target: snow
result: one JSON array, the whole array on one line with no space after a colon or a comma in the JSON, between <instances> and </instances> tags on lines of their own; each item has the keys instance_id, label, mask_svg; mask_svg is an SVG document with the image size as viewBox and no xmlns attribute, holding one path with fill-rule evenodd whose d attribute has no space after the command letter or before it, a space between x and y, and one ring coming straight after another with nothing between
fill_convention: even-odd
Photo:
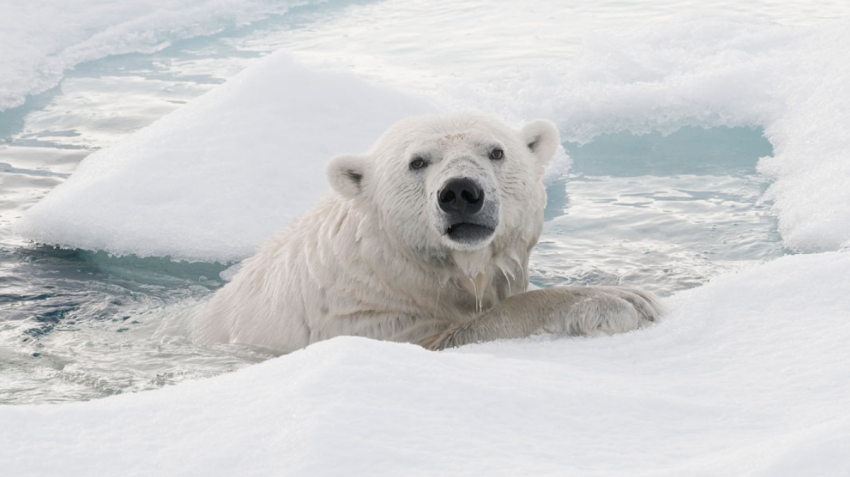
<instances>
[{"instance_id":1,"label":"snow","mask_svg":"<svg viewBox=\"0 0 850 477\"><path fill-rule=\"evenodd\" d=\"M775 151L773 157L761 158L759 170L774 181L763 198L772 201L785 247L800 253L837 250L850 239L850 155L850 137L842 125L850 123L850 95L846 86L850 81L850 51L834 46L850 42L846 22L825 23L811 28L725 19L710 19L649 27L593 45L564 82L525 85L530 95L517 99L524 105L546 104L563 130L575 132L574 140L585 140L604 131L627 130L638 133L656 130L671 132L683 126L762 126ZM555 94L554 88L565 89L569 94Z\"/></svg>"},{"instance_id":2,"label":"snow","mask_svg":"<svg viewBox=\"0 0 850 477\"><path fill-rule=\"evenodd\" d=\"M56 86L67 71L80 63L112 55L136 52L152 52L166 47L173 41L196 36L213 34L230 27L237 27L272 15L286 12L289 6L307 3L306 1L288 2L269 0L183 0L176 2L165 0L124 0L117 2L106 0L76 0L72 2L51 0L4 0L0 16L0 111L23 104L26 96L42 92Z\"/></svg>"},{"instance_id":3,"label":"snow","mask_svg":"<svg viewBox=\"0 0 850 477\"><path fill-rule=\"evenodd\" d=\"M850 121L850 95L846 86L850 81L850 51L835 46L850 43L850 33L845 22L825 22L811 27L793 27L774 23L721 17L696 19L684 18L591 42L571 71L529 78L517 86L526 93L515 97L517 114L539 114L545 111L558 119L560 127L578 141L586 141L599 133L627 130L637 133L654 131L671 132L683 126L762 126L775 151L773 157L761 158L759 170L774 181L764 198L772 201L785 247L800 253L837 250L850 239L850 159L850 137L843 126ZM502 101L502 91L489 101Z\"/></svg>"},{"instance_id":4,"label":"snow","mask_svg":"<svg viewBox=\"0 0 850 477\"><path fill-rule=\"evenodd\" d=\"M414 346L340 337L230 374L155 391L63 405L0 407L0 464L7 475L455 475L838 476L850 469L850 370L849 325L850 308L850 253L831 253L790 256L718 278L703 287L673 296L671 316L655 327L607 338L582 339L546 336L481 344L436 354Z\"/></svg>"},{"instance_id":5,"label":"snow","mask_svg":"<svg viewBox=\"0 0 850 477\"><path fill-rule=\"evenodd\" d=\"M169 256L173 259L229 262L252 255L257 245L310 207L327 188L323 165L335 154L365 152L386 128L404 117L434 111L426 101L384 87L372 86L349 74L313 71L293 63L285 53L274 54L245 70L229 82L168 115L116 145L89 155L68 180L29 210L16 225L16 232L39 242L86 249L103 250L118 255Z\"/></svg>"},{"instance_id":6,"label":"snow","mask_svg":"<svg viewBox=\"0 0 850 477\"><path fill-rule=\"evenodd\" d=\"M837 250L850 239L850 189L846 185L850 179L850 137L843 126L850 121L850 51L835 46L850 42L846 22L828 22L807 28L726 18L684 19L590 40L576 63L555 71L531 73L506 89L488 92L489 96L463 95L464 101L503 104L511 97L513 114L522 116L548 114L556 119L569 140L586 141L598 134L626 130L636 133L655 131L672 132L683 126L715 127L761 126L774 149L774 156L761 159L758 170L774 180L764 199L774 201L773 210L779 220L784 246L798 252Z\"/></svg>"}]
</instances>

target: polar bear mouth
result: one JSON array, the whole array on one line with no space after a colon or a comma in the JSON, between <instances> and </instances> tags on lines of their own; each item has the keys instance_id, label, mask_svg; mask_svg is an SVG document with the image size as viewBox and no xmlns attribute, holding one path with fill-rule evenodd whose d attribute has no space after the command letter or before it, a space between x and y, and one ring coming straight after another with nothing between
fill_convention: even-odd
<instances>
[{"instance_id":1,"label":"polar bear mouth","mask_svg":"<svg viewBox=\"0 0 850 477\"><path fill-rule=\"evenodd\" d=\"M495 230L494 228L480 224L463 222L450 225L446 231L446 235L454 241L462 243L473 243L482 241L489 238L494 234Z\"/></svg>"}]
</instances>

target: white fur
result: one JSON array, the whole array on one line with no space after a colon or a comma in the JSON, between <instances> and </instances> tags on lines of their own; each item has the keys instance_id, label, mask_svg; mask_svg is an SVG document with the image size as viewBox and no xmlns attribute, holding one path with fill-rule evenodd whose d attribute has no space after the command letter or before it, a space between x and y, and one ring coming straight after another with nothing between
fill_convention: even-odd
<instances>
[{"instance_id":1,"label":"white fur","mask_svg":"<svg viewBox=\"0 0 850 477\"><path fill-rule=\"evenodd\" d=\"M438 348L480 340L523 336L544 330L586 334L623 331L653 320L661 308L648 294L630 295L632 302L623 301L623 289L584 288L571 292L542 290L526 293L528 257L541 232L546 196L541 178L559 143L557 128L549 121L535 120L518 132L489 117L470 113L420 117L402 120L385 133L365 155L336 157L327 166L327 176L333 190L319 200L317 206L267 241L226 286L217 292L195 324L194 335L198 341L247 343L289 351L339 335L359 335L378 339L412 342ZM480 184L485 193L485 210L499 222L492 237L480 243L460 245L447 237L445 219L437 204L437 193L447 180L465 176ZM517 309L516 316L508 316L499 305L514 294L508 305ZM487 156L495 146L504 150L504 159L493 161ZM425 158L429 166L414 171L409 164L415 158ZM650 303L632 306L635 299Z\"/></svg>"}]
</instances>

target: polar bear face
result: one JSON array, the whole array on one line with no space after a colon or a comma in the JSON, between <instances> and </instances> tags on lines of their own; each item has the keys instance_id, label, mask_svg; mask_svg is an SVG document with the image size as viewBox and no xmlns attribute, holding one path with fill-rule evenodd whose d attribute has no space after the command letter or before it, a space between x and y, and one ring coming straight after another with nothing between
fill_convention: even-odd
<instances>
[{"instance_id":1,"label":"polar bear face","mask_svg":"<svg viewBox=\"0 0 850 477\"><path fill-rule=\"evenodd\" d=\"M329 182L335 191L376 219L376 225L400 246L425 259L441 261L456 252L470 252L499 245L502 241L514 241L517 233L531 234L532 246L540 232L545 196L541 178L559 144L558 131L550 121L537 120L517 131L492 118L472 113L454 114L411 118L397 123L380 138L367 154L338 156L329 163L327 170Z\"/></svg>"}]
</instances>

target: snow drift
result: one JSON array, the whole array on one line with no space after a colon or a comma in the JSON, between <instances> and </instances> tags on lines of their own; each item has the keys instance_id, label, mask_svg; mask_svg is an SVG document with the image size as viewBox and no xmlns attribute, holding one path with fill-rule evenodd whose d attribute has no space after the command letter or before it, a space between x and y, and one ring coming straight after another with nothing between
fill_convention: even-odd
<instances>
[{"instance_id":1,"label":"snow drift","mask_svg":"<svg viewBox=\"0 0 850 477\"><path fill-rule=\"evenodd\" d=\"M605 339L539 337L525 340L494 342L436 354L414 346L341 337L230 374L159 390L65 405L0 407L0 464L6 475L341 475L511 475L750 476L845 475L850 465L850 367L850 327L846 326L850 310L850 254L837 252L805 256L790 256L719 279L675 298L673 315L658 326Z\"/></svg>"}]
</instances>

